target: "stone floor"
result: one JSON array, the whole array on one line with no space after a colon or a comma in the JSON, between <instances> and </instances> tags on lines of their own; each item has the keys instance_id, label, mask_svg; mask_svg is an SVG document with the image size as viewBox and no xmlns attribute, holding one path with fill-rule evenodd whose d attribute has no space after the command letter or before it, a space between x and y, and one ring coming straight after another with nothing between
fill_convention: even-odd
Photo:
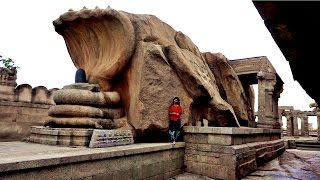
<instances>
[{"instance_id":1,"label":"stone floor","mask_svg":"<svg viewBox=\"0 0 320 180\"><path fill-rule=\"evenodd\" d=\"M262 180L266 179L287 180L295 179L308 180L313 180L320 179L320 151L311 151L292 149L287 149L281 156L258 168L258 170L250 174L242 179L249 180ZM35 150L39 151L37 156L50 156L50 154L69 153L78 153L86 150L82 148L52 147L48 148L36 148L41 145L28 146L24 143L18 143L10 142L10 146L6 143L2 142L0 145L0 164L3 163L1 160L13 161L13 160L22 158L26 158L25 160L32 157ZM212 178L197 175L188 173L184 173L169 179L170 180L211 180ZM91 150L92 151L99 151L99 149ZM31 153L29 155L26 151ZM148 144L144 145L147 146Z\"/></svg>"}]
</instances>

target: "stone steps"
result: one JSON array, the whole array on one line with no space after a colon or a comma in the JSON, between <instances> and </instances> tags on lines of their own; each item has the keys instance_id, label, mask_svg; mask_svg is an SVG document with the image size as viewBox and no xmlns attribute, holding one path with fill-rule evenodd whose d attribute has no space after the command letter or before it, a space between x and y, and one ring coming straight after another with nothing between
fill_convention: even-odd
<instances>
[{"instance_id":1,"label":"stone steps","mask_svg":"<svg viewBox=\"0 0 320 180\"><path fill-rule=\"evenodd\" d=\"M320 151L320 142L318 141L295 141L296 147L296 149L305 150L307 150Z\"/></svg>"}]
</instances>

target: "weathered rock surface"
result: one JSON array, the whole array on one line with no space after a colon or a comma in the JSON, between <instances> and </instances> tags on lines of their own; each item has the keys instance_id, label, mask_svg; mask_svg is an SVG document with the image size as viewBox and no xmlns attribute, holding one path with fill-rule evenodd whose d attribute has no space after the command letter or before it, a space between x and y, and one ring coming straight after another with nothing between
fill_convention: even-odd
<instances>
[{"instance_id":1,"label":"weathered rock surface","mask_svg":"<svg viewBox=\"0 0 320 180\"><path fill-rule=\"evenodd\" d=\"M85 8L79 11L70 11L60 16L54 23L57 32L64 37L72 60L77 68L85 69L89 83L97 83L102 87L102 91L114 91L119 93L124 107L129 124L133 127L138 138L145 140L149 138L153 140L166 138L166 133L168 126L168 118L167 109L175 95L180 97L184 111L182 116L183 124L194 122L203 118L208 119L211 126L240 126L237 116L246 121L248 120L247 110L240 108L241 104L237 106L234 98L223 99L220 94L213 71L217 69L210 69L202 54L189 37L177 31L153 15L139 15L115 10L110 8L89 10ZM226 94L232 94L235 89L224 87ZM239 82L229 80L225 86L231 86ZM236 116L233 106L238 108ZM224 65L222 71L230 67ZM100 105L101 98L96 98ZM65 96L57 98L62 101ZM79 99L78 94L73 97ZM238 83L235 87L241 86ZM232 104L228 104L228 99Z\"/></svg>"},{"instance_id":2,"label":"weathered rock surface","mask_svg":"<svg viewBox=\"0 0 320 180\"><path fill-rule=\"evenodd\" d=\"M192 106L194 107L199 106L197 107L204 106L198 110L205 109L211 109L203 114L203 118L209 120L209 125L224 126L239 126L237 119L234 114L232 107L226 101L221 98L214 76L210 70L207 64L204 60L199 58L189 51L184 49L179 49L174 46L170 46L167 48L167 52L170 62L170 63L177 73L185 88L189 94L197 105Z\"/></svg>"},{"instance_id":3,"label":"weathered rock surface","mask_svg":"<svg viewBox=\"0 0 320 180\"><path fill-rule=\"evenodd\" d=\"M190 117L189 107L192 100L184 88L182 83L173 69L169 66L168 61L163 52L161 46L148 42L143 42L138 42L135 54L130 64L130 68L126 69L119 83L116 87L116 91L120 94L123 103L127 113L128 123L132 125L137 134L137 140L150 141L163 140L167 138L166 133L168 126L168 107L174 97L179 95L183 108L182 123L187 123Z\"/></svg>"},{"instance_id":4,"label":"weathered rock surface","mask_svg":"<svg viewBox=\"0 0 320 180\"><path fill-rule=\"evenodd\" d=\"M248 121L252 119L249 116L251 110L247 108L250 107L246 94L241 82L238 77L236 73L229 63L227 58L223 54L219 53L213 53L207 52L202 54L206 60L209 66L215 77L217 86L218 86L220 95L226 101L232 106L239 121L241 125L245 126L248 125Z\"/></svg>"},{"instance_id":5,"label":"weathered rock surface","mask_svg":"<svg viewBox=\"0 0 320 180\"><path fill-rule=\"evenodd\" d=\"M59 34L62 34L67 44L70 55L73 62L77 68L85 69L88 83L94 84L98 83L102 87L103 91L108 91L111 87L110 80L114 79L115 75L119 74L130 59L134 50L135 38L133 25L127 15L120 11L117 11L111 8L90 10L85 8L78 12L76 11L69 11L53 22L56 30Z\"/></svg>"}]
</instances>

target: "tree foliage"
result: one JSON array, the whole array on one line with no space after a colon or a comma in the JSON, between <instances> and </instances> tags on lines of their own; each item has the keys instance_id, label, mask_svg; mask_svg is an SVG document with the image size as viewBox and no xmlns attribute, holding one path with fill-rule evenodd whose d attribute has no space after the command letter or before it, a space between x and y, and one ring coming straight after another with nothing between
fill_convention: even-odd
<instances>
[{"instance_id":1,"label":"tree foliage","mask_svg":"<svg viewBox=\"0 0 320 180\"><path fill-rule=\"evenodd\" d=\"M9 69L18 68L20 67L16 66L14 61L10 58L3 58L0 54L0 63L1 61L0 67L8 68Z\"/></svg>"}]
</instances>

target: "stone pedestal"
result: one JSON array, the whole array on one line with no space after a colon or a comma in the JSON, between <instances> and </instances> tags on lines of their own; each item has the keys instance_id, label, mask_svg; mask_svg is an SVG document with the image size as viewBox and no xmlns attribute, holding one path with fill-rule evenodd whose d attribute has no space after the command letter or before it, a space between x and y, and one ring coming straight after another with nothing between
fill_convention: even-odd
<instances>
[{"instance_id":1,"label":"stone pedestal","mask_svg":"<svg viewBox=\"0 0 320 180\"><path fill-rule=\"evenodd\" d=\"M320 114L319 110L316 114L317 118L317 140L320 141Z\"/></svg>"},{"instance_id":2,"label":"stone pedestal","mask_svg":"<svg viewBox=\"0 0 320 180\"><path fill-rule=\"evenodd\" d=\"M192 173L207 176L216 179L225 179L232 180L239 179L256 170L258 166L262 165L264 163L277 157L285 151L285 146L284 142L281 138L281 129L245 128L213 127L202 127L184 126L184 141L186 142L185 159L184 163L186 167L186 171Z\"/></svg>"},{"instance_id":3,"label":"stone pedestal","mask_svg":"<svg viewBox=\"0 0 320 180\"><path fill-rule=\"evenodd\" d=\"M74 128L54 128L39 126L31 126L31 133L29 141L41 144L53 145L68 146L85 146L93 148L102 148L106 147L126 145L134 143L133 136L131 130L106 130L96 129Z\"/></svg>"},{"instance_id":4,"label":"stone pedestal","mask_svg":"<svg viewBox=\"0 0 320 180\"><path fill-rule=\"evenodd\" d=\"M51 145L72 146L89 146L89 145L93 131L93 129L68 128L54 128L39 126L32 126L31 129L31 133L29 141L32 142L43 144Z\"/></svg>"}]
</instances>

